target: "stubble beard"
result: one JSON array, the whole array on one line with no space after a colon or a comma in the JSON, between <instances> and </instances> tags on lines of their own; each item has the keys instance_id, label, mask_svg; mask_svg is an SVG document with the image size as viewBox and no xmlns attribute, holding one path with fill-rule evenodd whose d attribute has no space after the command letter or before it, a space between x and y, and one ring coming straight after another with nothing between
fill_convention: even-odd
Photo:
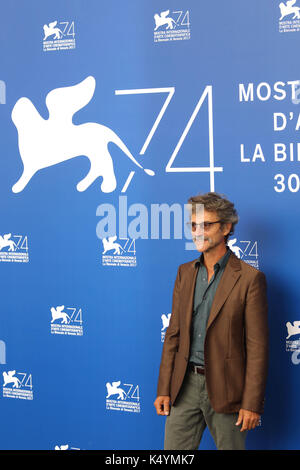
<instances>
[{"instance_id":1,"label":"stubble beard","mask_svg":"<svg viewBox=\"0 0 300 470\"><path fill-rule=\"evenodd\" d=\"M193 240L198 251L201 251L202 253L206 253L210 252L216 247L223 242L221 241L217 243L217 242L214 243L210 237L203 237L205 238L195 236L194 238L193 236ZM199 238L198 243L201 243L200 247L203 247L205 241L206 241L210 244L209 245L205 250L198 249L197 242L197 238Z\"/></svg>"}]
</instances>

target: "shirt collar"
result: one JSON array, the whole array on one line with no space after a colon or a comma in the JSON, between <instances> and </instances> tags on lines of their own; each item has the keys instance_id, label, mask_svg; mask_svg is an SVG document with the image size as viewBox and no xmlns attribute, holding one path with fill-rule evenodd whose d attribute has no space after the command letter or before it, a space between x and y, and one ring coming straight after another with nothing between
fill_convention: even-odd
<instances>
[{"instance_id":1,"label":"shirt collar","mask_svg":"<svg viewBox=\"0 0 300 470\"><path fill-rule=\"evenodd\" d=\"M224 268L226 264L231 253L232 253L229 247L226 247L226 252L217 262L214 266L214 270L222 268ZM203 253L195 260L194 264L195 268L196 268L198 264L203 265L204 265L203 260Z\"/></svg>"}]
</instances>

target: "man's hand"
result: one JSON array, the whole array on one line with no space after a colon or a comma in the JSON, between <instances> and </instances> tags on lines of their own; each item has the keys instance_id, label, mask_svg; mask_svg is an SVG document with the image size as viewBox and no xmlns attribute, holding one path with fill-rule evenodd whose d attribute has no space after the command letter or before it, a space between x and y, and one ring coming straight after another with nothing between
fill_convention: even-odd
<instances>
[{"instance_id":1,"label":"man's hand","mask_svg":"<svg viewBox=\"0 0 300 470\"><path fill-rule=\"evenodd\" d=\"M236 426L240 425L242 422L242 426L240 430L242 433L242 431L254 429L260 422L260 415L254 412L243 409L240 409L238 419L236 423Z\"/></svg>"},{"instance_id":2,"label":"man's hand","mask_svg":"<svg viewBox=\"0 0 300 470\"><path fill-rule=\"evenodd\" d=\"M170 407L170 396L158 396L155 401L154 404L155 407L158 415L162 415L164 416L169 415Z\"/></svg>"}]
</instances>

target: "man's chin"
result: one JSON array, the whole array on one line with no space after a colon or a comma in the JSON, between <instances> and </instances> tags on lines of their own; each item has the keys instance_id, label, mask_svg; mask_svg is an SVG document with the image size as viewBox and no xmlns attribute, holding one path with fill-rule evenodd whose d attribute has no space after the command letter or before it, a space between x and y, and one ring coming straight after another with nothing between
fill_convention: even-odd
<instances>
[{"instance_id":1,"label":"man's chin","mask_svg":"<svg viewBox=\"0 0 300 470\"><path fill-rule=\"evenodd\" d=\"M196 246L197 251L202 252L206 251L208 248L208 247L205 241L198 241L194 240L195 248Z\"/></svg>"}]
</instances>

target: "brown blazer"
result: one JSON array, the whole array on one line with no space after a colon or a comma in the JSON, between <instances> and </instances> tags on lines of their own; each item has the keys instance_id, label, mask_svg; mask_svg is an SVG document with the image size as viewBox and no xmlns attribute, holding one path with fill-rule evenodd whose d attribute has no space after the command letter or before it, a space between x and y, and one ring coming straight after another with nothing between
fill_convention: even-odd
<instances>
[{"instance_id":1,"label":"brown blazer","mask_svg":"<svg viewBox=\"0 0 300 470\"><path fill-rule=\"evenodd\" d=\"M241 260L231 253L215 294L207 325L204 350L205 354L205 371L207 391L212 407L216 412L225 413L237 412L241 408L259 413L263 413L264 396L267 373L268 351L268 335L266 281L264 274ZM188 364L190 347L190 335L195 285L198 269L193 261L179 265L173 293L172 312L169 326L166 333L162 354L157 391L157 396L166 395L171 397L171 403L174 404L181 388Z\"/></svg>"}]
</instances>

